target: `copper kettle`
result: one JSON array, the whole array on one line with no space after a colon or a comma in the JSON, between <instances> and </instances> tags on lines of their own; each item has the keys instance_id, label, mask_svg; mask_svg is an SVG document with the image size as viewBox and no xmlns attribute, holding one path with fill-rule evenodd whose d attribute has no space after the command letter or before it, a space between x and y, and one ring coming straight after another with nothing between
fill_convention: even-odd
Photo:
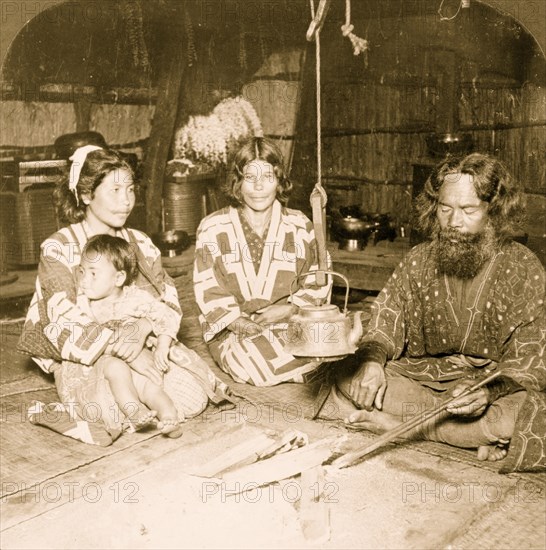
<instances>
[{"instance_id":1,"label":"copper kettle","mask_svg":"<svg viewBox=\"0 0 546 550\"><path fill-rule=\"evenodd\" d=\"M356 312L354 318L354 326L352 327L348 314L347 307L349 295L349 284L347 278L338 272L326 271L324 273L340 277L345 281L346 287L345 305L342 313L336 305L330 304L307 305L300 307L298 312L290 318L289 322L287 343L283 350L295 356L308 357L323 361L335 361L355 352L359 341L363 333L361 318L361 312ZM290 295L292 299L292 286L294 282L313 273L309 272L296 277L292 282Z\"/></svg>"}]
</instances>

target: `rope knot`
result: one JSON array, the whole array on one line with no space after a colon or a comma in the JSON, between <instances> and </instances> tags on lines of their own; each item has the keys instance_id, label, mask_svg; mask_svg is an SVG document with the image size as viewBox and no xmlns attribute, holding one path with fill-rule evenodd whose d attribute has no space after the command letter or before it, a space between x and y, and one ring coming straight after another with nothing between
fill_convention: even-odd
<instances>
[{"instance_id":1,"label":"rope knot","mask_svg":"<svg viewBox=\"0 0 546 550\"><path fill-rule=\"evenodd\" d=\"M357 36L351 33L349 37L353 46L353 52L355 56L360 54L368 49L368 41Z\"/></svg>"},{"instance_id":2,"label":"rope knot","mask_svg":"<svg viewBox=\"0 0 546 550\"><path fill-rule=\"evenodd\" d=\"M354 27L354 25L350 24L346 24L342 26L341 27L342 33L344 37L346 37L353 31Z\"/></svg>"}]
</instances>

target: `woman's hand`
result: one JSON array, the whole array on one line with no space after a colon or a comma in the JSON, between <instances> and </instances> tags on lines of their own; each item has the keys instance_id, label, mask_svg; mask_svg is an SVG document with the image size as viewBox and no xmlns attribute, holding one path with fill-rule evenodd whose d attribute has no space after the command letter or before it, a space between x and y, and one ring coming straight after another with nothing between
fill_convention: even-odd
<instances>
[{"instance_id":1,"label":"woman's hand","mask_svg":"<svg viewBox=\"0 0 546 550\"><path fill-rule=\"evenodd\" d=\"M351 380L348 390L349 395L355 404L368 411L372 410L373 406L381 411L383 400L387 385L383 364L372 361L368 361L363 363Z\"/></svg>"},{"instance_id":2,"label":"woman's hand","mask_svg":"<svg viewBox=\"0 0 546 550\"><path fill-rule=\"evenodd\" d=\"M150 322L146 318L141 318L136 321L129 321L119 327L114 333L110 340L109 353L122 359L128 362L134 361L140 353L144 347L146 340L152 329Z\"/></svg>"},{"instance_id":3,"label":"woman's hand","mask_svg":"<svg viewBox=\"0 0 546 550\"><path fill-rule=\"evenodd\" d=\"M455 401L446 408L452 414L464 416L479 416L484 413L485 410L489 403L489 392L487 388L483 387L475 391L460 399ZM469 387L471 387L475 382L468 380L466 380L459 383L452 391L452 396L455 397L459 395Z\"/></svg>"},{"instance_id":4,"label":"woman's hand","mask_svg":"<svg viewBox=\"0 0 546 550\"><path fill-rule=\"evenodd\" d=\"M227 326L228 329L236 334L241 338L245 338L255 336L264 331L264 327L258 323L244 316L241 316Z\"/></svg>"},{"instance_id":5,"label":"woman's hand","mask_svg":"<svg viewBox=\"0 0 546 550\"><path fill-rule=\"evenodd\" d=\"M287 320L297 311L297 307L292 304L280 304L276 305L274 304L258 310L258 315L253 319L260 324L265 324L278 322Z\"/></svg>"},{"instance_id":6,"label":"woman's hand","mask_svg":"<svg viewBox=\"0 0 546 550\"><path fill-rule=\"evenodd\" d=\"M155 384L161 386L163 382L163 374L155 367L153 354L148 350L143 350L135 359L128 363L132 369L146 377Z\"/></svg>"}]
</instances>

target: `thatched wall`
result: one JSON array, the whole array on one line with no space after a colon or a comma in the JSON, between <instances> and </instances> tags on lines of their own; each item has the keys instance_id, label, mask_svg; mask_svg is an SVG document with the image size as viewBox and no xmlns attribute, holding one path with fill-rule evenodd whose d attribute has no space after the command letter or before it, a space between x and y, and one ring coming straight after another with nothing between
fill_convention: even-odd
<instances>
[{"instance_id":1,"label":"thatched wall","mask_svg":"<svg viewBox=\"0 0 546 550\"><path fill-rule=\"evenodd\" d=\"M56 139L63 134L77 132L77 118L73 103L5 101L0 104L0 119L2 123L0 142L5 150L9 146L20 150L50 147ZM91 104L89 130L101 132L109 144L121 145L146 139L149 135L153 119L154 105Z\"/></svg>"},{"instance_id":2,"label":"thatched wall","mask_svg":"<svg viewBox=\"0 0 546 550\"><path fill-rule=\"evenodd\" d=\"M425 10L420 17L384 17L372 10L358 9L353 2L352 22L356 33L369 41L370 48L366 55L353 56L350 42L340 36L335 24L322 32L322 124L323 148L322 173L331 195L330 210L342 204L359 204L365 212L389 213L398 225L407 225L411 216L415 166L432 165L440 159L431 157L426 142L427 135L449 132L471 133L475 150L493 154L504 160L513 174L526 188L531 215L525 228L533 248L545 259L546 179L546 62L542 54L521 28L484 6L476 6L470 17L462 16L453 23L440 22L437 12ZM309 212L309 195L316 180L315 142L314 69L311 65L305 76L294 163L294 176L301 184L294 203ZM342 23L344 12L333 8L328 16ZM314 49L311 45L308 57L314 66Z\"/></svg>"},{"instance_id":3,"label":"thatched wall","mask_svg":"<svg viewBox=\"0 0 546 550\"><path fill-rule=\"evenodd\" d=\"M4 123L0 146L47 147L47 155L56 136L80 129L99 130L112 145L143 144L151 133L160 72L176 47L185 48L185 68L177 124L182 124L189 114L207 111L225 94L241 93L255 105L267 135L279 141L289 162L296 187L292 205L309 211L309 195L316 178L315 62L314 44L305 42L305 32L310 18L307 0L266 0L257 3L180 1L147 2L83 0L77 4L76 18L60 8L56 18L37 18L21 32L2 71L4 103L0 115ZM532 238L544 236L542 221L546 205L546 178L543 152L546 148L546 76L544 56L533 37L517 22L518 12L508 0L493 0L516 18L500 14L478 0L451 21L439 21L437 0L352 0L352 19L355 34L368 40L370 48L366 55L354 56L348 39L342 36L339 28L345 21L345 1L333 1L322 35L322 118L324 183L331 187L331 205L342 200L359 202L366 211L390 212L401 225L410 219L415 164L432 162L425 143L426 134L459 130L472 134L476 148L499 156L525 185L533 215L527 229ZM78 17L79 11L103 6L101 17ZM174 21L185 30L180 41L169 30ZM444 8L450 15L453 2L445 2ZM73 53L90 52L85 59Z\"/></svg>"}]
</instances>

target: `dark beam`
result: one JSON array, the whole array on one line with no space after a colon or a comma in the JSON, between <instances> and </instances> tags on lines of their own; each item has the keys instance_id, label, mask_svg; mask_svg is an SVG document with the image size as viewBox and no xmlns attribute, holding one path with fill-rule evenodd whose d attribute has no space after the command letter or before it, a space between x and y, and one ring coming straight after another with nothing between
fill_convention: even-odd
<instances>
[{"instance_id":1,"label":"dark beam","mask_svg":"<svg viewBox=\"0 0 546 550\"><path fill-rule=\"evenodd\" d=\"M186 62L184 33L181 25L172 26L176 27L174 41L169 41L172 47L167 47L162 58L163 62L158 85L159 92L144 165L143 176L143 183L146 187L146 227L149 235L161 230L163 184L166 165L174 133L182 81Z\"/></svg>"}]
</instances>

